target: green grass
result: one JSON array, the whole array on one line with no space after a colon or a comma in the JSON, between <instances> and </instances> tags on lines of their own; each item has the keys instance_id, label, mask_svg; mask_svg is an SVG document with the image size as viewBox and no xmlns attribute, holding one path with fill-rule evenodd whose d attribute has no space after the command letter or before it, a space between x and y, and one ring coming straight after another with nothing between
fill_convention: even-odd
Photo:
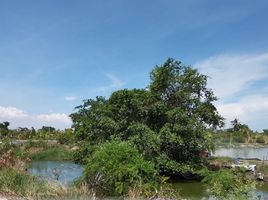
<instances>
[{"instance_id":1,"label":"green grass","mask_svg":"<svg viewBox=\"0 0 268 200\"><path fill-rule=\"evenodd\" d=\"M233 159L229 157L224 157L218 156L220 157L213 157L212 156L211 161L216 161L229 163L233 162Z\"/></svg>"},{"instance_id":2,"label":"green grass","mask_svg":"<svg viewBox=\"0 0 268 200\"><path fill-rule=\"evenodd\" d=\"M72 155L73 153L68 149L62 146L54 146L39 152L35 153L30 156L33 161L43 161L48 160L55 161L70 160L72 159Z\"/></svg>"},{"instance_id":3,"label":"green grass","mask_svg":"<svg viewBox=\"0 0 268 200\"><path fill-rule=\"evenodd\" d=\"M266 175L268 174L268 165L262 164L261 164L257 166L257 171L262 173Z\"/></svg>"},{"instance_id":4,"label":"green grass","mask_svg":"<svg viewBox=\"0 0 268 200\"><path fill-rule=\"evenodd\" d=\"M1 193L12 195L27 197L39 195L46 194L50 193L53 194L53 190L48 187L48 184L42 181L38 180L38 179L27 174L10 168L2 168L0 171L0 189Z\"/></svg>"},{"instance_id":5,"label":"green grass","mask_svg":"<svg viewBox=\"0 0 268 200\"><path fill-rule=\"evenodd\" d=\"M88 192L87 188L79 187L74 186L69 188L64 188L54 183L43 181L24 172L20 171L10 168L0 168L0 195L11 197L20 197L28 199L55 199L59 200L68 199L92 199Z\"/></svg>"}]
</instances>

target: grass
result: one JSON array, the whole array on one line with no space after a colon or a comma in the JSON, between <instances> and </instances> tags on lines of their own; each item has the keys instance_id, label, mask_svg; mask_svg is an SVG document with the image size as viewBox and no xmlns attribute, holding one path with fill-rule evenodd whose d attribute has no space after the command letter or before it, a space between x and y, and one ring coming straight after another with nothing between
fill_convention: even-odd
<instances>
[{"instance_id":1,"label":"grass","mask_svg":"<svg viewBox=\"0 0 268 200\"><path fill-rule=\"evenodd\" d=\"M210 168L215 169L213 170L218 169L219 169L225 166L226 165L233 164L234 162L235 161L231 158L227 157L213 157L209 159L209 164Z\"/></svg>"},{"instance_id":2,"label":"grass","mask_svg":"<svg viewBox=\"0 0 268 200\"><path fill-rule=\"evenodd\" d=\"M63 145L58 144L54 145L49 145L45 142L44 141L36 142L32 141L30 142L24 146L20 146L10 145L9 143L5 143L0 145L0 153L5 153L11 148L14 153L16 157L24 161L28 159L35 161L39 161L43 160L45 161L49 160L53 161L57 161L72 160L73 158L73 151L72 151L67 147Z\"/></svg>"},{"instance_id":3,"label":"grass","mask_svg":"<svg viewBox=\"0 0 268 200\"><path fill-rule=\"evenodd\" d=\"M15 170L11 168L4 168L0 170L0 190L1 192L6 194L20 196L27 197L45 194L50 194L55 195L53 189L49 188L47 183L41 181L36 178L29 175L25 173Z\"/></svg>"},{"instance_id":4,"label":"grass","mask_svg":"<svg viewBox=\"0 0 268 200\"><path fill-rule=\"evenodd\" d=\"M24 172L16 170L12 168L0 168L0 195L11 197L20 197L32 199L88 199L92 199L86 188L80 187L63 188L62 186L55 184L49 182L43 181Z\"/></svg>"},{"instance_id":5,"label":"grass","mask_svg":"<svg viewBox=\"0 0 268 200\"><path fill-rule=\"evenodd\" d=\"M30 155L30 158L34 161L45 161L47 160L54 161L71 160L72 158L73 152L66 148L67 147L61 146L52 146L52 147L45 149L39 152L36 152Z\"/></svg>"}]
</instances>

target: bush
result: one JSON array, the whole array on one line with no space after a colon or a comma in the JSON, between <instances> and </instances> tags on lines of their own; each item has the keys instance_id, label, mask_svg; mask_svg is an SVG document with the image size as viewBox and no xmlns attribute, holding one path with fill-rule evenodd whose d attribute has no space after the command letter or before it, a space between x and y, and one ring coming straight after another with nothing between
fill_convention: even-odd
<instances>
[{"instance_id":1,"label":"bush","mask_svg":"<svg viewBox=\"0 0 268 200\"><path fill-rule=\"evenodd\" d=\"M114 196L121 195L126 195L132 189L136 187L141 188L143 194L145 194L151 190L156 186L156 176L157 174L153 164L149 161L145 161L136 148L128 142L123 142L114 140L103 144L91 155L87 161L87 163L83 177L83 181L87 183L94 193L105 195L110 195Z\"/></svg>"},{"instance_id":2,"label":"bush","mask_svg":"<svg viewBox=\"0 0 268 200\"><path fill-rule=\"evenodd\" d=\"M259 136L256 140L257 143L265 143L265 138L263 136Z\"/></svg>"},{"instance_id":3,"label":"bush","mask_svg":"<svg viewBox=\"0 0 268 200\"><path fill-rule=\"evenodd\" d=\"M29 149L34 147L39 148L45 148L45 149L49 147L48 143L46 142L48 141L38 140L40 141L36 140L30 140L30 141L26 143L25 148L25 149Z\"/></svg>"},{"instance_id":4,"label":"bush","mask_svg":"<svg viewBox=\"0 0 268 200\"><path fill-rule=\"evenodd\" d=\"M252 199L256 199L256 196L254 192L255 186L255 182L250 179L246 174L246 171L242 169L234 169L232 170L221 170L213 172L211 172L204 170L200 174L204 176L203 182L208 185L210 189L209 191L210 195L211 195L217 199L226 200L233 199L237 200Z\"/></svg>"},{"instance_id":5,"label":"bush","mask_svg":"<svg viewBox=\"0 0 268 200\"><path fill-rule=\"evenodd\" d=\"M73 143L75 139L74 134L72 130L73 129L66 129L65 131L59 134L58 138L58 142L61 144L71 144Z\"/></svg>"},{"instance_id":6,"label":"bush","mask_svg":"<svg viewBox=\"0 0 268 200\"><path fill-rule=\"evenodd\" d=\"M237 143L245 143L246 141L245 137L243 136L234 136L233 141Z\"/></svg>"},{"instance_id":7,"label":"bush","mask_svg":"<svg viewBox=\"0 0 268 200\"><path fill-rule=\"evenodd\" d=\"M90 144L91 143L83 142L79 144L79 149L74 152L73 155L73 161L76 163L84 165L87 163L87 158L91 155L95 148L95 146Z\"/></svg>"}]
</instances>

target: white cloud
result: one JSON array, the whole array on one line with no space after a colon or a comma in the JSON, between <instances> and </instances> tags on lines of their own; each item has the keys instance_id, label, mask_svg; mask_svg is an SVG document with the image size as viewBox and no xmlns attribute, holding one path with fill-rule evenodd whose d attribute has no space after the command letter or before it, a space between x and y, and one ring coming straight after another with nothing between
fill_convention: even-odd
<instances>
[{"instance_id":1,"label":"white cloud","mask_svg":"<svg viewBox=\"0 0 268 200\"><path fill-rule=\"evenodd\" d=\"M246 88L247 85L255 81L263 79L268 77L268 53L264 54L258 55L222 55L211 57L196 63L195 65L201 72L206 74L210 76L209 85L216 91L216 95L220 98L225 99L223 98L231 97Z\"/></svg>"},{"instance_id":2,"label":"white cloud","mask_svg":"<svg viewBox=\"0 0 268 200\"><path fill-rule=\"evenodd\" d=\"M67 96L63 98L67 101L73 101L77 99L77 97L73 96Z\"/></svg>"},{"instance_id":3,"label":"white cloud","mask_svg":"<svg viewBox=\"0 0 268 200\"><path fill-rule=\"evenodd\" d=\"M36 119L42 122L57 122L66 123L66 124L71 122L71 121L68 115L64 114L57 113L54 113L50 114L44 114L38 115L37 114Z\"/></svg>"},{"instance_id":4,"label":"white cloud","mask_svg":"<svg viewBox=\"0 0 268 200\"><path fill-rule=\"evenodd\" d=\"M8 106L9 107L4 107L0 106L0 118L8 118L6 119L13 118L23 118L28 116L26 112L22 110L18 109L14 107Z\"/></svg>"},{"instance_id":5,"label":"white cloud","mask_svg":"<svg viewBox=\"0 0 268 200\"><path fill-rule=\"evenodd\" d=\"M268 118L268 99L267 86L258 86L252 87L254 83L261 80L268 83L268 53L257 55L222 55L211 57L196 63L195 66L203 73L209 75L208 85L214 90L216 95L221 99L217 104L217 107L222 116L226 118L226 122L227 124L236 117L243 123L245 123L255 130L260 130L268 127L266 119Z\"/></svg>"},{"instance_id":6,"label":"white cloud","mask_svg":"<svg viewBox=\"0 0 268 200\"><path fill-rule=\"evenodd\" d=\"M220 104L217 106L220 113L226 118L226 122L228 123L232 120L236 118L237 118L243 123L245 123L255 130L261 130L267 128L268 128L267 120L268 118L268 96L256 95L252 95L250 96L246 96L242 98L238 101L234 103L224 103Z\"/></svg>"},{"instance_id":7,"label":"white cloud","mask_svg":"<svg viewBox=\"0 0 268 200\"><path fill-rule=\"evenodd\" d=\"M70 118L67 114L61 113L42 114L36 115L31 114L33 115L28 114L24 111L19 109L18 108L9 106L10 107L4 107L0 106L0 122L5 121L9 121L12 128L23 127L32 127L39 128L43 126L53 126L53 127L62 129L71 127L72 123L71 119Z\"/></svg>"},{"instance_id":8,"label":"white cloud","mask_svg":"<svg viewBox=\"0 0 268 200\"><path fill-rule=\"evenodd\" d=\"M106 86L104 86L98 87L98 90L102 92L104 92L108 91L112 89L117 89L123 86L124 84L124 82L119 79L119 78L112 74L106 74L106 77L110 80L110 84Z\"/></svg>"}]
</instances>

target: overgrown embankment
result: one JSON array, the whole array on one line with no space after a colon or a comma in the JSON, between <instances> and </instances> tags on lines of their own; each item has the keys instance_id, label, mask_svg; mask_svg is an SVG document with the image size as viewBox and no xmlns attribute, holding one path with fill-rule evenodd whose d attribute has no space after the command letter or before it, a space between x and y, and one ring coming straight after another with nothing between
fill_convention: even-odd
<instances>
[{"instance_id":1,"label":"overgrown embankment","mask_svg":"<svg viewBox=\"0 0 268 200\"><path fill-rule=\"evenodd\" d=\"M24 146L14 146L9 143L5 143L0 145L0 197L2 196L10 198L21 197L29 199L54 199L79 198L82 196L89 197L91 196L87 190L82 185L78 186L74 186L66 188L58 184L41 180L35 177L28 174L26 170L27 163L33 160L67 160L71 159L72 153L70 149L65 146L61 145L55 145L51 146L43 142L31 142Z\"/></svg>"}]
</instances>

